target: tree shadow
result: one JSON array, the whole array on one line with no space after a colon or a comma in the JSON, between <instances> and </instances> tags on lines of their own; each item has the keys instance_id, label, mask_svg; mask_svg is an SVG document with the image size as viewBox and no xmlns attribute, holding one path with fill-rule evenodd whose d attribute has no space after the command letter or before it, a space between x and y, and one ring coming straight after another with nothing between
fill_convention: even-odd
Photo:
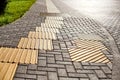
<instances>
[{"instance_id":1,"label":"tree shadow","mask_svg":"<svg viewBox=\"0 0 120 80\"><path fill-rule=\"evenodd\" d=\"M7 0L0 0L0 15L4 13L5 7L6 9Z\"/></svg>"}]
</instances>

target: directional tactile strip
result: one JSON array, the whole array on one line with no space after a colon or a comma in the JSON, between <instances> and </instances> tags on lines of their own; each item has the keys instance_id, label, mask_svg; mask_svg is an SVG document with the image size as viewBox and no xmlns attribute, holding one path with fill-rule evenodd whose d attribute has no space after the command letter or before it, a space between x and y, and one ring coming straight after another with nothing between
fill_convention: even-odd
<instances>
[{"instance_id":1,"label":"directional tactile strip","mask_svg":"<svg viewBox=\"0 0 120 80\"><path fill-rule=\"evenodd\" d=\"M57 39L56 34L52 32L38 32L30 31L28 37L28 38L41 39Z\"/></svg>"},{"instance_id":2,"label":"directional tactile strip","mask_svg":"<svg viewBox=\"0 0 120 80\"><path fill-rule=\"evenodd\" d=\"M13 80L14 75L17 67L17 64L13 63L15 64L7 63L0 63L0 80Z\"/></svg>"},{"instance_id":3,"label":"directional tactile strip","mask_svg":"<svg viewBox=\"0 0 120 80\"><path fill-rule=\"evenodd\" d=\"M88 49L92 49L90 48L94 49L105 50L108 49L100 42L96 41L84 40L76 40L75 42L77 47L85 48Z\"/></svg>"},{"instance_id":4,"label":"directional tactile strip","mask_svg":"<svg viewBox=\"0 0 120 80\"><path fill-rule=\"evenodd\" d=\"M31 38L33 39L29 38L21 38L21 39L18 45L18 48L24 48L31 49L35 49L48 50L52 50L53 49L52 40L46 39L35 39Z\"/></svg>"},{"instance_id":5,"label":"directional tactile strip","mask_svg":"<svg viewBox=\"0 0 120 80\"><path fill-rule=\"evenodd\" d=\"M85 40L98 40L99 41L104 39L99 36L94 34L78 34L79 38Z\"/></svg>"},{"instance_id":6,"label":"directional tactile strip","mask_svg":"<svg viewBox=\"0 0 120 80\"><path fill-rule=\"evenodd\" d=\"M45 23L54 24L63 24L63 21L49 20L47 19L46 18Z\"/></svg>"},{"instance_id":7,"label":"directional tactile strip","mask_svg":"<svg viewBox=\"0 0 120 80\"><path fill-rule=\"evenodd\" d=\"M63 18L61 17L52 17L48 16L47 15L46 20L63 20Z\"/></svg>"},{"instance_id":8,"label":"directional tactile strip","mask_svg":"<svg viewBox=\"0 0 120 80\"><path fill-rule=\"evenodd\" d=\"M111 61L108 59L107 58L99 49L91 49L77 48L71 48L73 49L69 49L70 56L72 60L72 61L76 61L87 62L102 63L108 63Z\"/></svg>"},{"instance_id":9,"label":"directional tactile strip","mask_svg":"<svg viewBox=\"0 0 120 80\"><path fill-rule=\"evenodd\" d=\"M78 61L87 62L102 63L108 63L111 61L104 55L105 54L101 52L107 49L102 43L97 41L83 40L76 40L75 43L77 47L75 48L69 49L70 56L73 62L74 61Z\"/></svg>"},{"instance_id":10,"label":"directional tactile strip","mask_svg":"<svg viewBox=\"0 0 120 80\"><path fill-rule=\"evenodd\" d=\"M52 24L46 23L41 23L41 27L48 28L59 28L57 29L61 28L60 29L63 27L59 24L58 24L50 23Z\"/></svg>"},{"instance_id":11,"label":"directional tactile strip","mask_svg":"<svg viewBox=\"0 0 120 80\"><path fill-rule=\"evenodd\" d=\"M0 62L13 63L21 63L30 64L28 63L32 64L36 64L37 63L38 51L39 50L32 50L24 49L10 48L2 48L4 47L0 48Z\"/></svg>"},{"instance_id":12,"label":"directional tactile strip","mask_svg":"<svg viewBox=\"0 0 120 80\"><path fill-rule=\"evenodd\" d=\"M58 29L52 28L48 28L40 27L36 27L36 32L47 32L56 33L60 33Z\"/></svg>"}]
</instances>

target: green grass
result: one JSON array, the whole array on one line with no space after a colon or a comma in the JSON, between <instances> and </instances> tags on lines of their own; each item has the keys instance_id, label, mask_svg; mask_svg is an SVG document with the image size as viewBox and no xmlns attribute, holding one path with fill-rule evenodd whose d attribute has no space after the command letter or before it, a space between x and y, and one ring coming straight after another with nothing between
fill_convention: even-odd
<instances>
[{"instance_id":1,"label":"green grass","mask_svg":"<svg viewBox=\"0 0 120 80\"><path fill-rule=\"evenodd\" d=\"M6 12L4 14L0 15L0 26L10 23L21 17L30 7L35 1L36 0L8 0L8 2L4 12Z\"/></svg>"}]
</instances>

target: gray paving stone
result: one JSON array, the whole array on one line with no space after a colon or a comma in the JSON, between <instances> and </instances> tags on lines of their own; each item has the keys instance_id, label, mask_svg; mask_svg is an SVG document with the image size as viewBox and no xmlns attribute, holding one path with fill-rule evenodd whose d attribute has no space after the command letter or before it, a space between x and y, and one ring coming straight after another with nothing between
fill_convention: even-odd
<instances>
[{"instance_id":1,"label":"gray paving stone","mask_svg":"<svg viewBox=\"0 0 120 80\"><path fill-rule=\"evenodd\" d=\"M36 75L23 74L16 74L15 77L20 78L26 78L33 79L37 79Z\"/></svg>"},{"instance_id":2,"label":"gray paving stone","mask_svg":"<svg viewBox=\"0 0 120 80\"><path fill-rule=\"evenodd\" d=\"M65 62L61 61L56 61L57 64L69 65L72 65L72 62L63 61Z\"/></svg>"},{"instance_id":3,"label":"gray paving stone","mask_svg":"<svg viewBox=\"0 0 120 80\"><path fill-rule=\"evenodd\" d=\"M41 76L41 75L37 77L37 80L48 80L47 77L48 76Z\"/></svg>"},{"instance_id":4,"label":"gray paving stone","mask_svg":"<svg viewBox=\"0 0 120 80\"><path fill-rule=\"evenodd\" d=\"M62 55L55 55L55 60L63 60Z\"/></svg>"},{"instance_id":5,"label":"gray paving stone","mask_svg":"<svg viewBox=\"0 0 120 80\"><path fill-rule=\"evenodd\" d=\"M28 70L27 74L28 72L28 74L41 75L47 75L47 72L45 71L37 71L39 70L36 71L32 70Z\"/></svg>"},{"instance_id":6,"label":"gray paving stone","mask_svg":"<svg viewBox=\"0 0 120 80\"><path fill-rule=\"evenodd\" d=\"M58 69L58 76L67 76L67 73L65 69Z\"/></svg>"},{"instance_id":7,"label":"gray paving stone","mask_svg":"<svg viewBox=\"0 0 120 80\"><path fill-rule=\"evenodd\" d=\"M80 80L89 80L89 78L80 78Z\"/></svg>"},{"instance_id":8,"label":"gray paving stone","mask_svg":"<svg viewBox=\"0 0 120 80\"><path fill-rule=\"evenodd\" d=\"M56 72L48 72L48 76L49 80L58 80L58 77Z\"/></svg>"},{"instance_id":9,"label":"gray paving stone","mask_svg":"<svg viewBox=\"0 0 120 80\"><path fill-rule=\"evenodd\" d=\"M17 69L17 73L26 73L27 71L27 66L19 66Z\"/></svg>"},{"instance_id":10,"label":"gray paving stone","mask_svg":"<svg viewBox=\"0 0 120 80\"><path fill-rule=\"evenodd\" d=\"M28 64L28 69L32 70L36 70L37 69L37 65L31 64L29 66Z\"/></svg>"},{"instance_id":11,"label":"gray paving stone","mask_svg":"<svg viewBox=\"0 0 120 80\"><path fill-rule=\"evenodd\" d=\"M107 67L103 67L105 66L101 67L104 72L105 73L111 74L109 73L113 72Z\"/></svg>"},{"instance_id":12,"label":"gray paving stone","mask_svg":"<svg viewBox=\"0 0 120 80\"><path fill-rule=\"evenodd\" d=\"M94 74L88 74L88 75L90 79L91 80L99 80L97 76Z\"/></svg>"},{"instance_id":13,"label":"gray paving stone","mask_svg":"<svg viewBox=\"0 0 120 80\"><path fill-rule=\"evenodd\" d=\"M18 78L14 78L14 80L24 80L26 79Z\"/></svg>"},{"instance_id":14,"label":"gray paving stone","mask_svg":"<svg viewBox=\"0 0 120 80\"><path fill-rule=\"evenodd\" d=\"M53 57L47 57L47 63L55 63L55 58Z\"/></svg>"},{"instance_id":15,"label":"gray paving stone","mask_svg":"<svg viewBox=\"0 0 120 80\"><path fill-rule=\"evenodd\" d=\"M106 78L106 76L102 70L95 70L96 73L99 78Z\"/></svg>"},{"instance_id":16,"label":"gray paving stone","mask_svg":"<svg viewBox=\"0 0 120 80\"><path fill-rule=\"evenodd\" d=\"M46 60L39 60L38 62L38 66L46 66Z\"/></svg>"},{"instance_id":17,"label":"gray paving stone","mask_svg":"<svg viewBox=\"0 0 120 80\"><path fill-rule=\"evenodd\" d=\"M82 65L78 62L73 62L74 65L76 69L83 69Z\"/></svg>"},{"instance_id":18,"label":"gray paving stone","mask_svg":"<svg viewBox=\"0 0 120 80\"><path fill-rule=\"evenodd\" d=\"M75 70L73 66L71 65L66 65L66 68L67 72L75 72Z\"/></svg>"},{"instance_id":19,"label":"gray paving stone","mask_svg":"<svg viewBox=\"0 0 120 80\"><path fill-rule=\"evenodd\" d=\"M74 73L68 73L69 77L75 77L79 78L77 77L82 78L86 78L88 76L86 74Z\"/></svg>"},{"instance_id":20,"label":"gray paving stone","mask_svg":"<svg viewBox=\"0 0 120 80\"><path fill-rule=\"evenodd\" d=\"M98 66L83 66L84 69L94 69L92 70L100 69L100 67Z\"/></svg>"},{"instance_id":21,"label":"gray paving stone","mask_svg":"<svg viewBox=\"0 0 120 80\"><path fill-rule=\"evenodd\" d=\"M78 68L77 72L80 73L86 74L93 73L94 75L94 71L92 70L85 70L83 69L79 70Z\"/></svg>"},{"instance_id":22,"label":"gray paving stone","mask_svg":"<svg viewBox=\"0 0 120 80\"><path fill-rule=\"evenodd\" d=\"M80 80L77 78L70 78L60 77L60 80Z\"/></svg>"},{"instance_id":23,"label":"gray paving stone","mask_svg":"<svg viewBox=\"0 0 120 80\"><path fill-rule=\"evenodd\" d=\"M46 67L38 67L38 70L45 71L57 71L56 68L50 67L52 68Z\"/></svg>"},{"instance_id":24,"label":"gray paving stone","mask_svg":"<svg viewBox=\"0 0 120 80\"><path fill-rule=\"evenodd\" d=\"M60 64L48 64L48 67L57 68L65 68L65 66Z\"/></svg>"}]
</instances>

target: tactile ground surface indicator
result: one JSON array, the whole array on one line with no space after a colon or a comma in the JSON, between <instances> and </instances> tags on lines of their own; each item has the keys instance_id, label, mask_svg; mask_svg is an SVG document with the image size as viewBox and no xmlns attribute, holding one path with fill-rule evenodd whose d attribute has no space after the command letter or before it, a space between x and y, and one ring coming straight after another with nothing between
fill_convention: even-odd
<instances>
[{"instance_id":1,"label":"tactile ground surface indicator","mask_svg":"<svg viewBox=\"0 0 120 80\"><path fill-rule=\"evenodd\" d=\"M18 65L16 64L4 63L0 63L0 80L13 80L14 75L16 71Z\"/></svg>"},{"instance_id":2,"label":"tactile ground surface indicator","mask_svg":"<svg viewBox=\"0 0 120 80\"><path fill-rule=\"evenodd\" d=\"M4 47L0 48L0 60L1 62L12 63L19 63L22 64L20 63L25 64L36 64L37 63L38 51L36 50L20 49L14 48L2 48Z\"/></svg>"},{"instance_id":3,"label":"tactile ground surface indicator","mask_svg":"<svg viewBox=\"0 0 120 80\"><path fill-rule=\"evenodd\" d=\"M30 31L28 37L29 38L42 39L56 39L56 34L52 32L46 32L48 31L40 32L36 32Z\"/></svg>"},{"instance_id":4,"label":"tactile ground surface indicator","mask_svg":"<svg viewBox=\"0 0 120 80\"><path fill-rule=\"evenodd\" d=\"M18 48L29 49L34 49L47 50L52 50L53 48L52 40L48 39L41 39L27 38L21 38L21 39L18 45Z\"/></svg>"},{"instance_id":5,"label":"tactile ground surface indicator","mask_svg":"<svg viewBox=\"0 0 120 80\"><path fill-rule=\"evenodd\" d=\"M102 53L102 51L108 49L100 42L96 41L82 40L76 40L75 42L77 47L75 48L69 49L70 56L73 62L74 61L88 62L97 63L109 63L110 62L108 58L103 54L105 53Z\"/></svg>"}]
</instances>

